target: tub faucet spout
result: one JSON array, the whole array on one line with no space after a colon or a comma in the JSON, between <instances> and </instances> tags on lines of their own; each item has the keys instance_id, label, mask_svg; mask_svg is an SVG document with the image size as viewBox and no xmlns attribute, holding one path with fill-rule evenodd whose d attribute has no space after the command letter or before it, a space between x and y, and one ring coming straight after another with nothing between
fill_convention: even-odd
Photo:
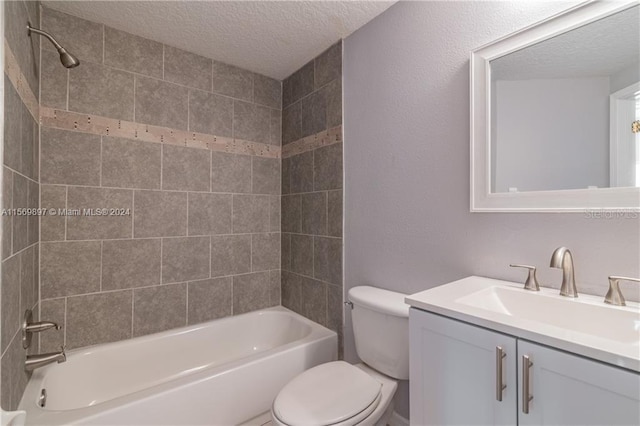
<instances>
[{"instance_id":1,"label":"tub faucet spout","mask_svg":"<svg viewBox=\"0 0 640 426\"><path fill-rule=\"evenodd\" d=\"M560 293L563 296L571 297L575 298L578 297L578 293L575 281L575 277L573 259L570 251L565 247L558 247L553 253L550 263L550 267L562 269L563 275Z\"/></svg>"},{"instance_id":2,"label":"tub faucet spout","mask_svg":"<svg viewBox=\"0 0 640 426\"><path fill-rule=\"evenodd\" d=\"M66 361L66 355L63 347L60 352L54 352L42 354L30 355L26 356L25 369L27 371L32 371L36 369L44 366L54 362L61 363Z\"/></svg>"}]
</instances>

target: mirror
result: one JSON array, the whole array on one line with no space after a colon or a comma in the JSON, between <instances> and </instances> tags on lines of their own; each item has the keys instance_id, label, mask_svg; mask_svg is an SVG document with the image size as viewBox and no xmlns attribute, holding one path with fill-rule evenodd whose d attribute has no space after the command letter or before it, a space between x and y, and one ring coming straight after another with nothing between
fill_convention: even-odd
<instances>
[{"instance_id":1,"label":"mirror","mask_svg":"<svg viewBox=\"0 0 640 426\"><path fill-rule=\"evenodd\" d=\"M471 211L583 211L587 209L640 209L640 129L632 130L634 125L640 127L640 7L637 2L590 2L473 51L471 61L472 93L471 116L472 120Z\"/></svg>"}]
</instances>

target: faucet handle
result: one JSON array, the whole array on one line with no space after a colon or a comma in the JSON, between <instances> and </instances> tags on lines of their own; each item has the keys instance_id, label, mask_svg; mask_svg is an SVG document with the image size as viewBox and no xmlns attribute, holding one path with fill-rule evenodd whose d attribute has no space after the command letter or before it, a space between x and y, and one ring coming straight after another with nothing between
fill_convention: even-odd
<instances>
[{"instance_id":1,"label":"faucet handle","mask_svg":"<svg viewBox=\"0 0 640 426\"><path fill-rule=\"evenodd\" d=\"M538 291L540 290L536 275L536 267L528 265L520 264L510 264L510 267L524 268L528 270L528 276L525 283L524 289L534 291Z\"/></svg>"},{"instance_id":2,"label":"faucet handle","mask_svg":"<svg viewBox=\"0 0 640 426\"><path fill-rule=\"evenodd\" d=\"M619 276L609 276L609 289L605 297L604 303L620 306L627 306L623 295L619 287L619 281L625 281L636 282L640 283L640 278L635 278Z\"/></svg>"}]
</instances>

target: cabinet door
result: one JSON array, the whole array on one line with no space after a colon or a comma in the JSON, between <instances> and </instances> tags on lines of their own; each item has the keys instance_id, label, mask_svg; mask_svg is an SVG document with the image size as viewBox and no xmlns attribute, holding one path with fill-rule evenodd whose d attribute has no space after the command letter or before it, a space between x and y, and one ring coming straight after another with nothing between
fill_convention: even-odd
<instances>
[{"instance_id":1,"label":"cabinet door","mask_svg":"<svg viewBox=\"0 0 640 426\"><path fill-rule=\"evenodd\" d=\"M640 425L640 374L532 343L518 340L518 370L520 387L519 392L519 425L635 425ZM524 388L523 356L527 356L532 364L529 368L529 390ZM525 414L522 409L527 390L532 398L529 404L529 413Z\"/></svg>"},{"instance_id":2,"label":"cabinet door","mask_svg":"<svg viewBox=\"0 0 640 426\"><path fill-rule=\"evenodd\" d=\"M512 337L454 320L412 308L410 312L410 421L412 425L515 425L517 421L516 380L516 340ZM506 388L498 392L497 388L500 372ZM497 362L499 346L506 356Z\"/></svg>"}]
</instances>

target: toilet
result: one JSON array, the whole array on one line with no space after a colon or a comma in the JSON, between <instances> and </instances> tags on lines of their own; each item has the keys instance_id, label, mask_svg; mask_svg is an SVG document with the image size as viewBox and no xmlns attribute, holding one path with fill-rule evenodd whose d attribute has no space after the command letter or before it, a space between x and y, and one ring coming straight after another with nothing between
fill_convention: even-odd
<instances>
[{"instance_id":1,"label":"toilet","mask_svg":"<svg viewBox=\"0 0 640 426\"><path fill-rule=\"evenodd\" d=\"M409 306L403 301L406 295L369 286L359 286L349 290L348 299L352 304L352 321L357 354L364 363L354 365L341 361L325 363L305 371L293 379L283 387L274 400L271 411L272 424L285 426L318 426L385 425L393 410L393 400L399 380L409 380L409 361L408 324Z\"/></svg>"}]
</instances>

